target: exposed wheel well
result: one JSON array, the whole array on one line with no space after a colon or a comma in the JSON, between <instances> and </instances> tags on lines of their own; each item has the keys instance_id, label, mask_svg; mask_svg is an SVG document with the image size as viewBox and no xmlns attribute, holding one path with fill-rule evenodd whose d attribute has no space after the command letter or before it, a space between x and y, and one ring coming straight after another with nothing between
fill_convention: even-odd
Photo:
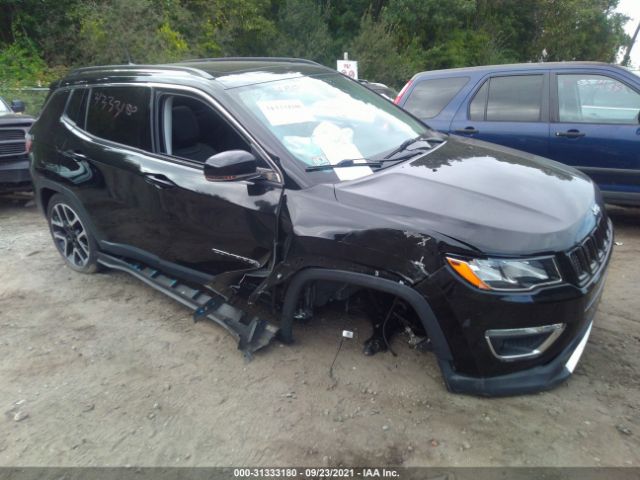
<instances>
[{"instance_id":1,"label":"exposed wheel well","mask_svg":"<svg viewBox=\"0 0 640 480\"><path fill-rule=\"evenodd\" d=\"M452 356L442 330L434 313L424 297L411 287L390 280L355 272L316 268L308 268L300 271L293 277L287 288L282 309L282 318L279 339L285 343L291 343L293 339L292 332L292 324L296 307L305 284L312 281L327 281L344 283L350 285L382 292L395 296L403 300L411 307L422 323L425 331L431 340L436 354L439 360L451 360Z\"/></svg>"}]
</instances>

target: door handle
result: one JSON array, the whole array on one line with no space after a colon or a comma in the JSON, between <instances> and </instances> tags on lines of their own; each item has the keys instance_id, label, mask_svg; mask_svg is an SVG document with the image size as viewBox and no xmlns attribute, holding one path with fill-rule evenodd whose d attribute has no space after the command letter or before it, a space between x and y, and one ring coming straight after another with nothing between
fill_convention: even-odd
<instances>
[{"instance_id":1,"label":"door handle","mask_svg":"<svg viewBox=\"0 0 640 480\"><path fill-rule=\"evenodd\" d=\"M165 175L161 174L149 174L144 174L145 182L152 185L157 188L172 188L176 186L176 185L172 180L168 179Z\"/></svg>"},{"instance_id":2,"label":"door handle","mask_svg":"<svg viewBox=\"0 0 640 480\"><path fill-rule=\"evenodd\" d=\"M556 132L554 136L558 137L577 138L584 137L585 133L575 129L573 129L563 132Z\"/></svg>"},{"instance_id":3,"label":"door handle","mask_svg":"<svg viewBox=\"0 0 640 480\"><path fill-rule=\"evenodd\" d=\"M480 132L473 126L469 126L463 129L457 129L454 131L455 133L468 134L476 134Z\"/></svg>"}]
</instances>

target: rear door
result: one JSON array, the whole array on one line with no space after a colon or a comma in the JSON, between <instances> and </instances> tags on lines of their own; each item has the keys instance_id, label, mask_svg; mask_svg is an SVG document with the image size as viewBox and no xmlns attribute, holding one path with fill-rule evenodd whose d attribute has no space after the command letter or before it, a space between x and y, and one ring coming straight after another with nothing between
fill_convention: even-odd
<instances>
[{"instance_id":1,"label":"rear door","mask_svg":"<svg viewBox=\"0 0 640 480\"><path fill-rule=\"evenodd\" d=\"M450 77L417 79L415 84L407 94L406 100L400 104L405 109L420 119L434 129L448 134L451 121L458 107L460 101L459 97L464 96L463 90L470 80L468 75Z\"/></svg>"},{"instance_id":2,"label":"rear door","mask_svg":"<svg viewBox=\"0 0 640 480\"><path fill-rule=\"evenodd\" d=\"M76 191L82 202L102 236L101 246L111 251L122 246L132 247L159 256L163 255L169 233L164 222L157 189L149 183L147 173L148 165L154 163L151 121L152 89L144 85L96 86L86 90L86 118L80 117L82 124L73 121L73 101L79 92L75 92L68 107L68 127L74 134L62 153L72 159L71 163L80 167L67 173L68 178L79 187Z\"/></svg>"},{"instance_id":3,"label":"rear door","mask_svg":"<svg viewBox=\"0 0 640 480\"><path fill-rule=\"evenodd\" d=\"M640 193L640 126L639 122L640 104L640 89L629 81L613 72L593 71L559 70L552 75L552 120L549 139L549 158L574 166L591 176L603 191L617 193Z\"/></svg>"},{"instance_id":4,"label":"rear door","mask_svg":"<svg viewBox=\"0 0 640 480\"><path fill-rule=\"evenodd\" d=\"M478 84L458 110L450 126L450 133L482 140L514 148L539 155L546 156L548 148L549 88L549 75L547 71L536 71L535 73L527 72L502 73L486 76Z\"/></svg>"}]
</instances>

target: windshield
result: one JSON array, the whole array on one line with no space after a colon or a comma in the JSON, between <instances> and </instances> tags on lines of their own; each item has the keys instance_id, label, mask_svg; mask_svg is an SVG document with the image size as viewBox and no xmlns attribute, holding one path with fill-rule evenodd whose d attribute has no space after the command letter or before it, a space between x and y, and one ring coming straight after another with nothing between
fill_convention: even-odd
<instances>
[{"instance_id":1,"label":"windshield","mask_svg":"<svg viewBox=\"0 0 640 480\"><path fill-rule=\"evenodd\" d=\"M365 159L370 162L380 159L403 143L429 132L425 125L416 120L377 94L338 74L331 74L313 77L300 77L240 87L230 91L254 116L272 132L303 168L316 167L322 165L334 165L345 160ZM307 175L313 183L330 182L353 179L372 174L376 170L369 166L351 166L308 171Z\"/></svg>"}]
</instances>

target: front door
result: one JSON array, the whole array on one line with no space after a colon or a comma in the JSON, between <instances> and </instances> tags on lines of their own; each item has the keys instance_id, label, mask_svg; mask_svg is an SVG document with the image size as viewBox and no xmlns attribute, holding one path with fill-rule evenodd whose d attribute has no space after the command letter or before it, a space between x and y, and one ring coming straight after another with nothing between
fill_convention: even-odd
<instances>
[{"instance_id":1,"label":"front door","mask_svg":"<svg viewBox=\"0 0 640 480\"><path fill-rule=\"evenodd\" d=\"M283 186L278 182L269 165L243 135L203 96L171 90L157 90L155 98L155 123L158 133L157 151L158 157L154 163L145 165L145 175L152 178L148 184L160 194L160 207L168 234L162 259L212 274L232 270L259 268L266 263L273 251L277 225L277 214ZM213 182L206 180L203 170L205 161L214 154L230 150L244 150L252 152L258 159L259 166L265 173L265 178L253 181Z\"/></svg>"},{"instance_id":2,"label":"front door","mask_svg":"<svg viewBox=\"0 0 640 480\"><path fill-rule=\"evenodd\" d=\"M552 87L552 96L554 105L549 142L549 157L553 159L576 167L592 177L603 191L617 193L640 193L640 93L621 79L600 73L588 72L559 72L553 76Z\"/></svg>"}]
</instances>

